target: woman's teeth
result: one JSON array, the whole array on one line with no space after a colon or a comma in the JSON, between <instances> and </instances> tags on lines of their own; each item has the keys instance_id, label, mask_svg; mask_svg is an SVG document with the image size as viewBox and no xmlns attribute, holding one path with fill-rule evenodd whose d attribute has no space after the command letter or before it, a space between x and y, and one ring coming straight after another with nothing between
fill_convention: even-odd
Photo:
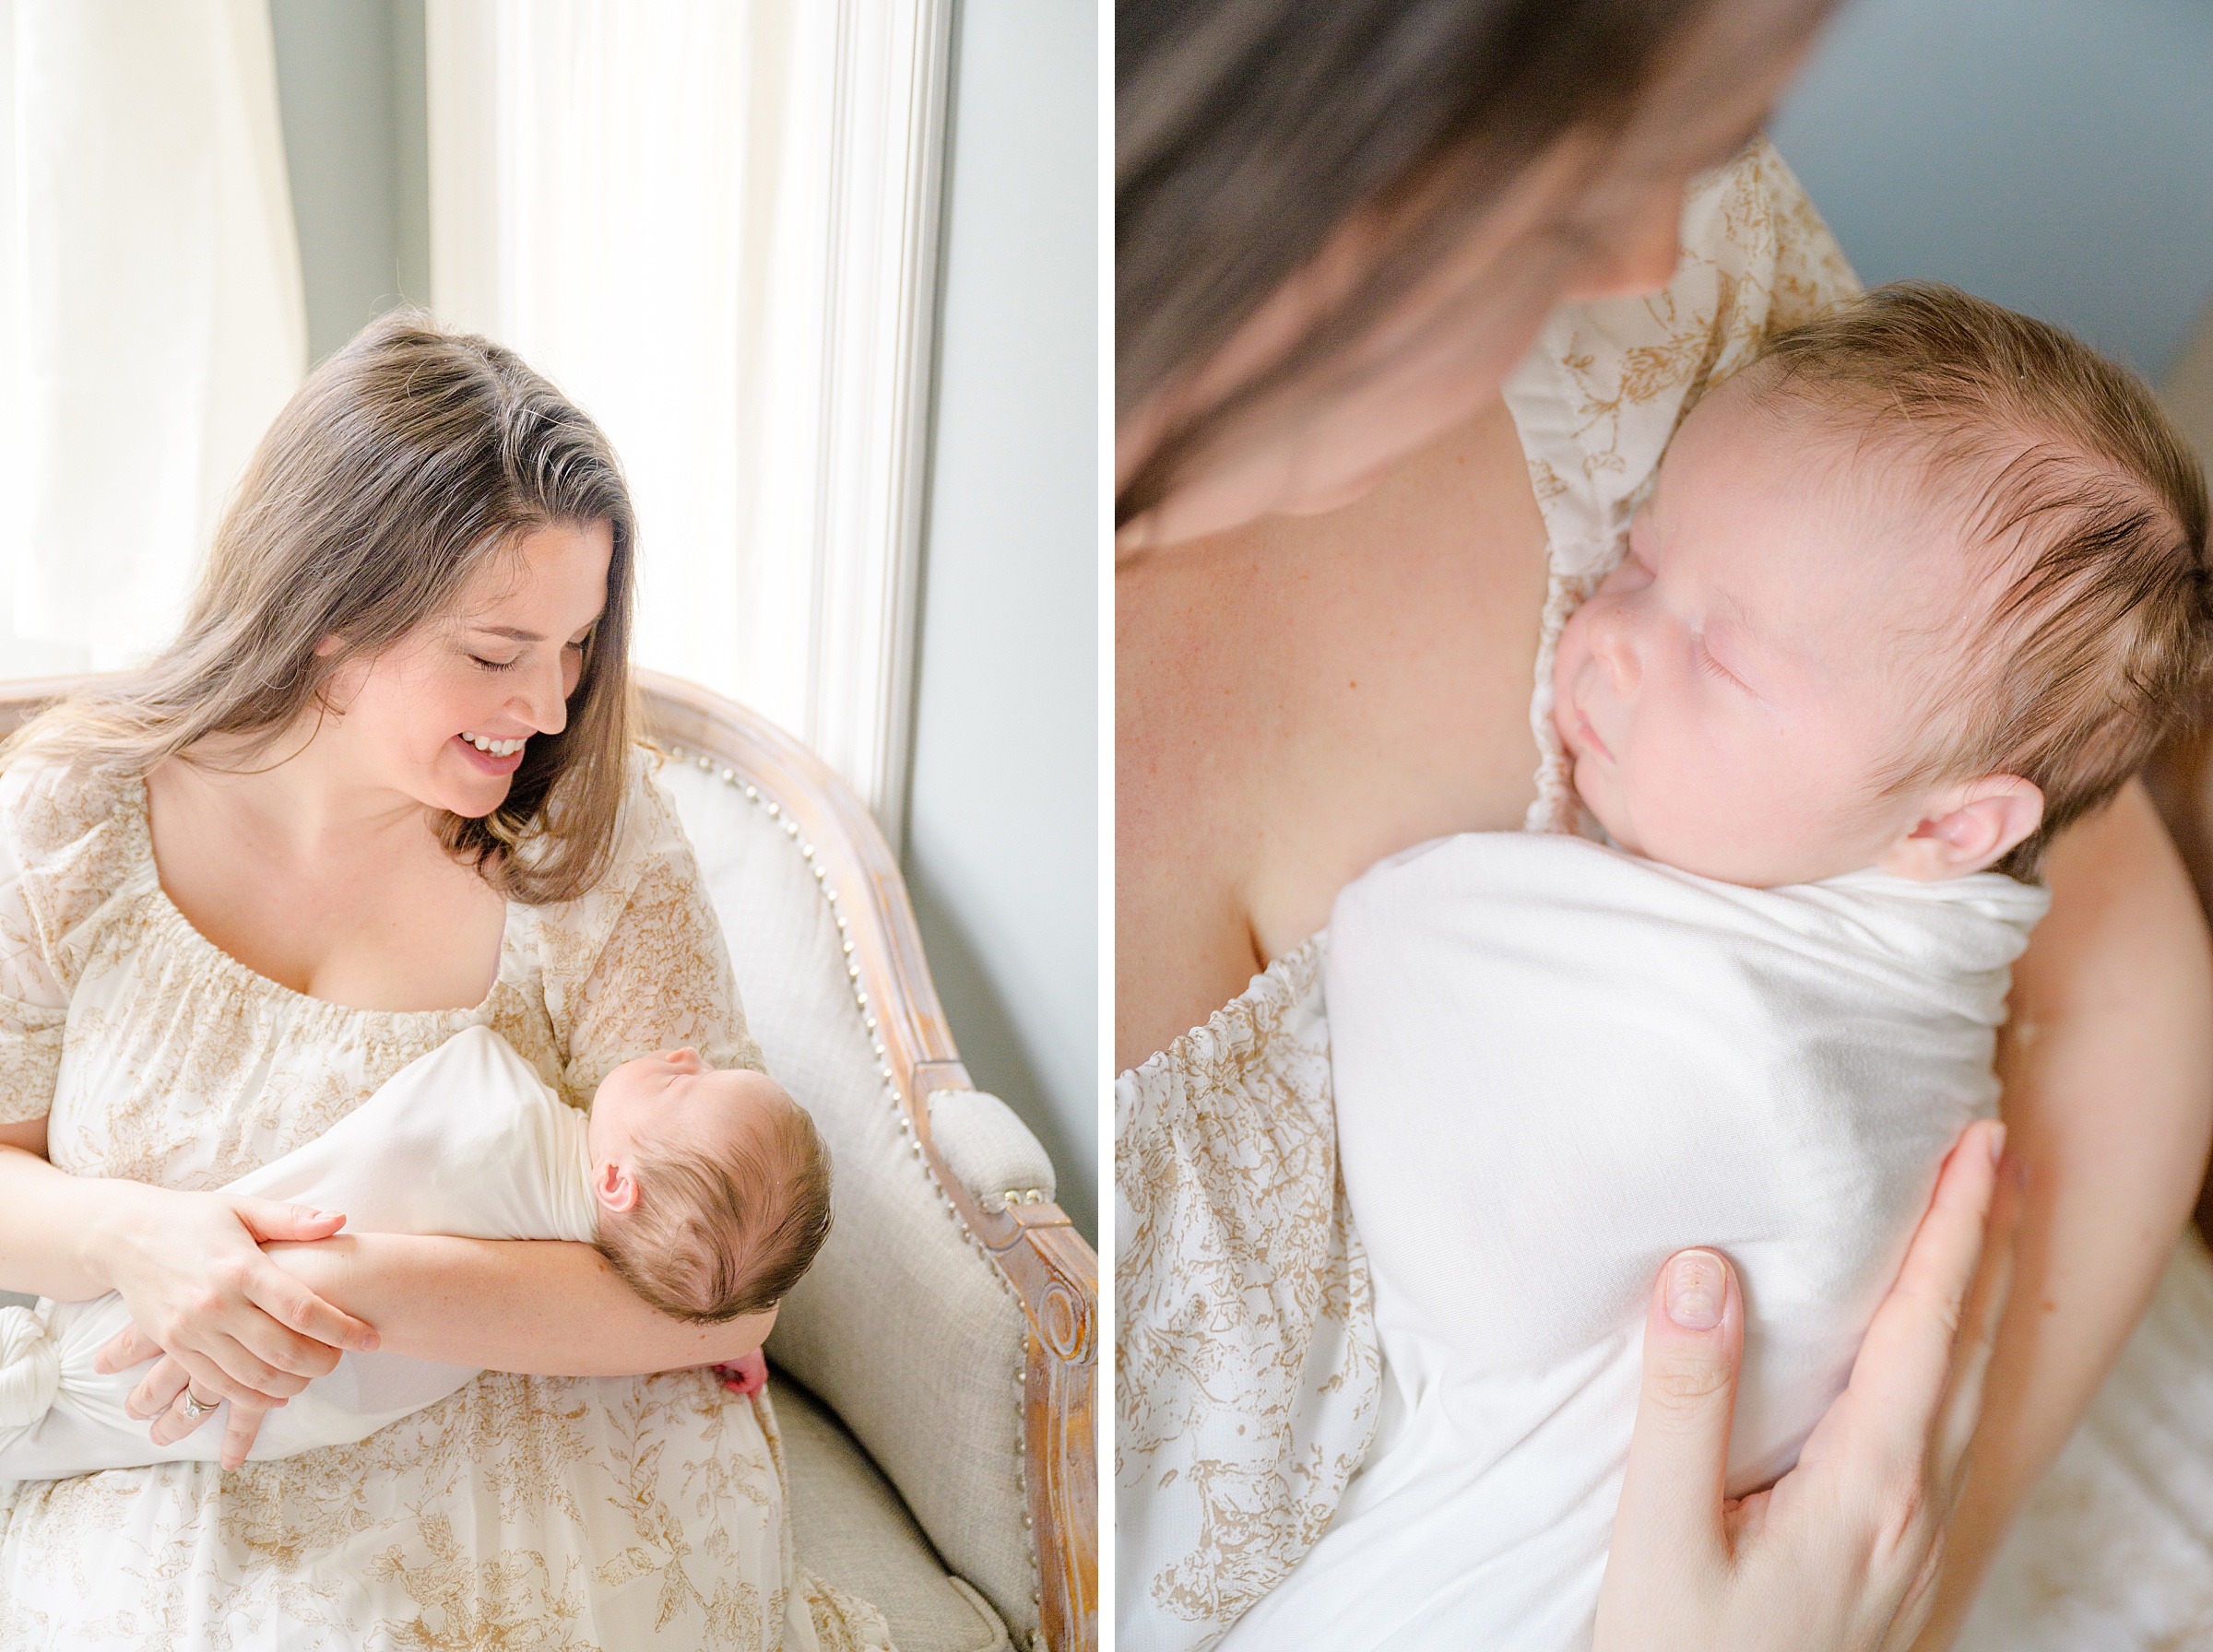
<instances>
[{"instance_id":1,"label":"woman's teeth","mask_svg":"<svg viewBox=\"0 0 2213 1652\"><path fill-rule=\"evenodd\" d=\"M501 756L511 755L522 749L527 742L526 738L501 740L465 732L461 737L479 749L489 754Z\"/></svg>"}]
</instances>

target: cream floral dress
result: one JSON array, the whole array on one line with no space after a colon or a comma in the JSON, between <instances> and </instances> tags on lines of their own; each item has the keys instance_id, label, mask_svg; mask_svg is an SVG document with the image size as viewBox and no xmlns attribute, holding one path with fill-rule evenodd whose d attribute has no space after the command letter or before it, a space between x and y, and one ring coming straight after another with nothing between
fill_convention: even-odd
<instances>
[{"instance_id":1,"label":"cream floral dress","mask_svg":"<svg viewBox=\"0 0 2213 1652\"><path fill-rule=\"evenodd\" d=\"M1364 1255L1339 1186L1319 935L1273 962L1236 1001L1117 1081L1118 1298L1117 1443L1118 1637L1129 1652L1202 1652L1313 1547L1374 1441L1384 1385ZM1541 764L1532 829L1571 830L1579 822L1549 711L1552 655L1566 617L1618 558L1627 523L1678 420L1707 387L1750 358L1766 334L1799 323L1858 287L1850 268L1780 157L1761 139L1690 192L1683 222L1684 259L1663 293L1562 310L1506 387L1547 527L1551 580L1531 715Z\"/></svg>"},{"instance_id":2,"label":"cream floral dress","mask_svg":"<svg viewBox=\"0 0 2213 1652\"><path fill-rule=\"evenodd\" d=\"M359 1443L221 1472L212 1464L178 1464L0 1487L0 1648L527 1649L834 1649L889 1645L881 1616L810 1578L792 1561L778 1434L765 1397L746 1402L696 1369L634 1378L551 1378L486 1373L451 1397ZM48 1117L50 1159L65 1172L209 1190L320 1135L404 1065L469 1025L496 1029L574 1105L584 1105L609 1068L642 1052L690 1042L717 1066L758 1066L713 912L680 824L640 753L609 872L587 896L554 906L509 905L495 985L474 1009L400 1013L359 1010L301 996L249 971L198 934L164 895L155 874L143 785L87 782L25 760L0 775L0 1122Z\"/></svg>"}]
</instances>

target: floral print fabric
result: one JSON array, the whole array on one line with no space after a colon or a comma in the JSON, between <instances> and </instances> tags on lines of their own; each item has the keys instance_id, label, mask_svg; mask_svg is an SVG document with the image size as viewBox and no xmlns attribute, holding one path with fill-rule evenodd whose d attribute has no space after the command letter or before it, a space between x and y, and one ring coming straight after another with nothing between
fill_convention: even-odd
<instances>
[{"instance_id":1,"label":"floral print fabric","mask_svg":"<svg viewBox=\"0 0 2213 1652\"><path fill-rule=\"evenodd\" d=\"M881 1616L808 1576L791 1558L780 1446L767 1397L740 1398L702 1369L619 1379L485 1374L454 1395L359 1443L222 1472L211 1464L180 1464L0 1487L0 1646L91 1648L620 1648L840 1649L889 1645ZM640 1053L689 1042L717 1066L761 1065L740 1010L721 937L682 830L640 753L611 867L595 891L566 904L509 908L495 985L479 1006L448 1011L374 1013L306 997L252 973L199 935L160 891L141 785L101 782L22 759L0 775L0 1121L48 1116L50 1158L65 1172L208 1190L323 1133L401 1067L469 1025L496 1029L573 1104L583 1106L609 1068Z\"/></svg>"}]
</instances>

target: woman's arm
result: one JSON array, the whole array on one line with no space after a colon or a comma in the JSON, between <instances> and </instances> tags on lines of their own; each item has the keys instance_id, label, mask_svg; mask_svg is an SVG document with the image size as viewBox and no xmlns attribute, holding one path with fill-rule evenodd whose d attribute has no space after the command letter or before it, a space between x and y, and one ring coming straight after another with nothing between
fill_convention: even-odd
<instances>
[{"instance_id":1,"label":"woman's arm","mask_svg":"<svg viewBox=\"0 0 2213 1652\"><path fill-rule=\"evenodd\" d=\"M271 1245L266 1253L309 1285L378 1328L385 1351L446 1363L535 1375L643 1375L736 1360L762 1345L775 1321L774 1310L708 1326L674 1319L645 1304L593 1245L574 1242L473 1240L433 1235L361 1233L306 1245Z\"/></svg>"},{"instance_id":2,"label":"woman's arm","mask_svg":"<svg viewBox=\"0 0 2213 1652\"><path fill-rule=\"evenodd\" d=\"M98 1297L114 1286L101 1256L102 1235L112 1232L135 1184L115 1183L103 1178L72 1177L55 1170L46 1159L47 1119L41 1117L28 1122L0 1125L0 1288L68 1302Z\"/></svg>"},{"instance_id":3,"label":"woman's arm","mask_svg":"<svg viewBox=\"0 0 2213 1652\"><path fill-rule=\"evenodd\" d=\"M176 1351L204 1397L284 1398L334 1366L340 1347L374 1347L369 1327L346 1317L264 1256L261 1240L318 1240L344 1220L271 1201L166 1190L126 1180L66 1175L44 1159L46 1121L41 1119L0 1126L0 1287L73 1302L119 1291L136 1319Z\"/></svg>"},{"instance_id":4,"label":"woman's arm","mask_svg":"<svg viewBox=\"0 0 2213 1652\"><path fill-rule=\"evenodd\" d=\"M645 1304L592 1245L574 1242L487 1241L436 1235L363 1233L310 1243L268 1245L265 1252L278 1270L315 1294L376 1327L384 1351L450 1363L546 1375L631 1375L737 1362L758 1350L775 1321L773 1309L710 1327L674 1320ZM160 1357L125 1400L128 1414L151 1421L150 1436L166 1446L205 1425L173 1409L189 1379L175 1358ZM225 1412L221 1465L235 1469L247 1458L267 1407L249 1398ZM162 1352L160 1342L135 1325L110 1340L99 1357L102 1369L123 1369Z\"/></svg>"},{"instance_id":5,"label":"woman's arm","mask_svg":"<svg viewBox=\"0 0 2213 1652\"><path fill-rule=\"evenodd\" d=\"M775 1323L775 1310L707 1326L675 1320L645 1304L592 1245L574 1242L489 1241L434 1235L361 1233L306 1244L274 1244L265 1247L269 1259L300 1284L377 1328L384 1351L450 1363L536 1375L630 1375L737 1361L759 1348ZM164 1357L144 1378L125 1403L133 1415L146 1417L167 1410L185 1381L175 1363ZM161 1351L159 1341L134 1325L109 1342L100 1358L108 1368L128 1366ZM165 1441L191 1431L172 1416L158 1424L155 1438ZM238 1417L232 1432L243 1429L240 1458L259 1423Z\"/></svg>"},{"instance_id":6,"label":"woman's arm","mask_svg":"<svg viewBox=\"0 0 2213 1652\"><path fill-rule=\"evenodd\" d=\"M1918 1652L1948 1646L2013 1517L2081 1418L2142 1312L2194 1205L2213 1130L2213 966L2203 916L2180 861L2141 786L2131 785L2112 808L2055 844L2049 867L2053 905L2015 973L2011 1023L1998 1056L2009 1149L2027 1173L2013 1300L2001 1328L1968 1483L1948 1533L1939 1599Z\"/></svg>"}]
</instances>

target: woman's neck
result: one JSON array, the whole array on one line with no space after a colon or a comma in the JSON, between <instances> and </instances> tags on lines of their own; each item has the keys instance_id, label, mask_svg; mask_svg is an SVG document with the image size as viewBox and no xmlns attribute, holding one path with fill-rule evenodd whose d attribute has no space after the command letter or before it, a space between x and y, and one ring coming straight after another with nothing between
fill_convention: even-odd
<instances>
[{"instance_id":1,"label":"woman's neck","mask_svg":"<svg viewBox=\"0 0 2213 1652\"><path fill-rule=\"evenodd\" d=\"M157 773L165 784L148 789L192 801L187 807L210 808L230 820L264 853L277 852L290 865L314 865L432 842L430 808L421 801L368 773L328 719L310 714L267 744L224 737L206 739Z\"/></svg>"},{"instance_id":2,"label":"woman's neck","mask_svg":"<svg viewBox=\"0 0 2213 1652\"><path fill-rule=\"evenodd\" d=\"M434 832L431 807L377 779L375 770L318 735L303 743L284 739L254 754L242 742L216 743L157 768L147 780L154 871L168 899L201 936L245 969L295 992L356 1009L398 1012L453 1009L479 1004L498 976L506 914L506 902L475 867L449 854Z\"/></svg>"}]
</instances>

